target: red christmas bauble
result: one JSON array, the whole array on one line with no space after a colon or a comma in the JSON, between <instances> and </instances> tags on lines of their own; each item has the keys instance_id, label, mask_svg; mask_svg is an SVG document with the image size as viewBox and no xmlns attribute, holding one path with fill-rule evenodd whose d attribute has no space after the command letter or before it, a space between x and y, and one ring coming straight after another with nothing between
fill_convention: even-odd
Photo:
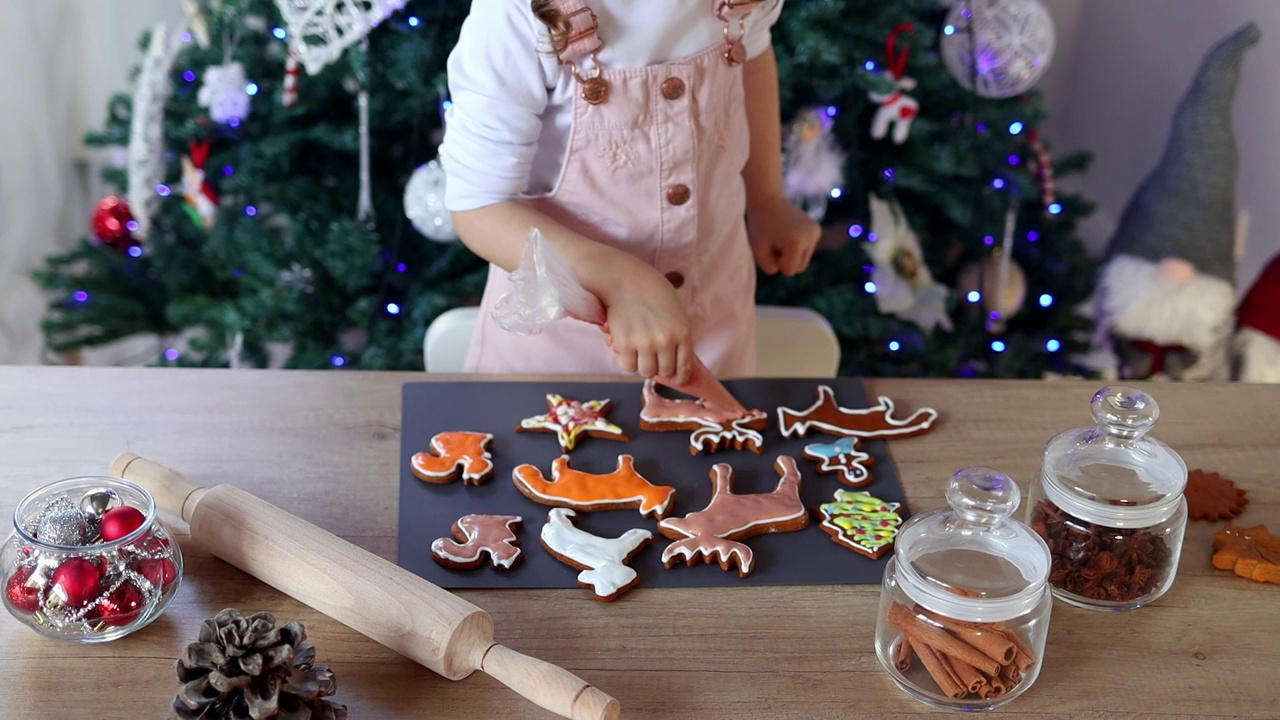
<instances>
[{"instance_id":1,"label":"red christmas bauble","mask_svg":"<svg viewBox=\"0 0 1280 720\"><path fill-rule=\"evenodd\" d=\"M101 576L97 565L85 558L69 558L61 563L54 571L52 577L52 592L72 608L79 608L96 598L101 590Z\"/></svg>"},{"instance_id":2,"label":"red christmas bauble","mask_svg":"<svg viewBox=\"0 0 1280 720\"><path fill-rule=\"evenodd\" d=\"M169 558L161 558L157 559L144 559L137 562L136 570L156 587L156 591L162 591L166 588L175 580L177 573L176 565Z\"/></svg>"},{"instance_id":3,"label":"red christmas bauble","mask_svg":"<svg viewBox=\"0 0 1280 720\"><path fill-rule=\"evenodd\" d=\"M131 506L121 506L107 511L102 517L100 532L103 542L109 542L123 538L137 530L145 521L145 517L142 512Z\"/></svg>"},{"instance_id":4,"label":"red christmas bauble","mask_svg":"<svg viewBox=\"0 0 1280 720\"><path fill-rule=\"evenodd\" d=\"M13 608L23 613L33 613L40 609L40 588L27 588L25 584L32 572L33 568L20 568L5 582L5 601Z\"/></svg>"},{"instance_id":5,"label":"red christmas bauble","mask_svg":"<svg viewBox=\"0 0 1280 720\"><path fill-rule=\"evenodd\" d=\"M116 196L107 196L100 201L91 216L91 230L93 235L99 242L122 252L138 244L129 225L135 222L127 201Z\"/></svg>"},{"instance_id":6,"label":"red christmas bauble","mask_svg":"<svg viewBox=\"0 0 1280 720\"><path fill-rule=\"evenodd\" d=\"M92 614L94 619L99 620L108 625L120 627L128 625L136 620L145 605L146 599L142 591L131 582L125 582L97 606Z\"/></svg>"}]
</instances>

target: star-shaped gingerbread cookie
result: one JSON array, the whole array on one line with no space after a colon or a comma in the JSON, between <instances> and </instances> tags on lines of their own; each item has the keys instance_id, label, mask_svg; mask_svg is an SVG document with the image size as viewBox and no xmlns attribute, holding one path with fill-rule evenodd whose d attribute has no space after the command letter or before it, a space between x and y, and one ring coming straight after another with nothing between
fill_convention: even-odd
<instances>
[{"instance_id":1,"label":"star-shaped gingerbread cookie","mask_svg":"<svg viewBox=\"0 0 1280 720\"><path fill-rule=\"evenodd\" d=\"M624 441L629 440L621 428L608 421L606 416L611 406L611 400L591 400L583 402L567 399L557 394L547 394L548 413L524 419L516 431L555 433L563 451L570 452L581 435Z\"/></svg>"},{"instance_id":2,"label":"star-shaped gingerbread cookie","mask_svg":"<svg viewBox=\"0 0 1280 720\"><path fill-rule=\"evenodd\" d=\"M1248 502L1246 491L1235 486L1234 482L1216 473L1212 473L1197 469L1189 473L1185 496L1187 501L1189 519L1194 520L1206 519L1211 521L1230 520L1241 513Z\"/></svg>"}]
</instances>

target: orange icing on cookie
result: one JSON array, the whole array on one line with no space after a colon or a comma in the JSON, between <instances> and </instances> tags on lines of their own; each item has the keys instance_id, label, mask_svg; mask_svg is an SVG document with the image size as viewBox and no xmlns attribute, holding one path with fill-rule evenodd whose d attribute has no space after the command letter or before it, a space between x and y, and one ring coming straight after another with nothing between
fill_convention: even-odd
<instances>
[{"instance_id":1,"label":"orange icing on cookie","mask_svg":"<svg viewBox=\"0 0 1280 720\"><path fill-rule=\"evenodd\" d=\"M643 516L655 515L659 518L665 518L676 490L672 487L653 485L635 470L632 455L619 455L617 468L613 472L605 474L592 474L568 468L569 457L563 454L553 462L552 477L549 482L538 468L527 464L519 466L513 471L513 480L522 493L543 504L589 511L596 507L636 507Z\"/></svg>"},{"instance_id":2,"label":"orange icing on cookie","mask_svg":"<svg viewBox=\"0 0 1280 720\"><path fill-rule=\"evenodd\" d=\"M493 438L492 434L460 431L439 433L431 439L431 453L417 453L411 458L412 469L416 476L428 482L443 483L452 482L461 474L465 484L479 485L494 468L491 456L487 449Z\"/></svg>"}]
</instances>

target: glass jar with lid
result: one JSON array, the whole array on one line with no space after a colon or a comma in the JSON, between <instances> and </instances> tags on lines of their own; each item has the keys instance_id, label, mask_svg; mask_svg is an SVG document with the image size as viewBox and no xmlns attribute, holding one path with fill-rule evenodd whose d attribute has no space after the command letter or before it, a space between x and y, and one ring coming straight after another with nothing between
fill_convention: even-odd
<instances>
[{"instance_id":1,"label":"glass jar with lid","mask_svg":"<svg viewBox=\"0 0 1280 720\"><path fill-rule=\"evenodd\" d=\"M918 514L903 524L884 575L876 633L876 650L879 660L901 689L918 700L939 707L968 711L993 709L1009 702L1027 690L1039 677L1053 600L1047 584L1050 562L1048 547L1035 532L1012 518L1022 497L1014 480L991 468L974 467L958 471L949 481L945 495L950 507Z\"/></svg>"},{"instance_id":2,"label":"glass jar with lid","mask_svg":"<svg viewBox=\"0 0 1280 720\"><path fill-rule=\"evenodd\" d=\"M1090 402L1095 426L1066 431L1051 439L1045 447L1043 468L1029 494L1028 522L1050 547L1052 562L1050 581L1055 595L1068 603L1092 609L1127 610L1145 605L1167 592L1175 579L1187 518L1184 494L1189 471L1178 454L1148 433L1159 418L1159 406L1149 394L1131 387L1117 386L1101 388Z\"/></svg>"}]
</instances>

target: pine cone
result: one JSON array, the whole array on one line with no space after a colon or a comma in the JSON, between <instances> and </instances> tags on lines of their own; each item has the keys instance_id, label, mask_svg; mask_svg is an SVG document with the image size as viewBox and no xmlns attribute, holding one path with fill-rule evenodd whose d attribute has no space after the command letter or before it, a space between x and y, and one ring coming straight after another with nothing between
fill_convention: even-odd
<instances>
[{"instance_id":1,"label":"pine cone","mask_svg":"<svg viewBox=\"0 0 1280 720\"><path fill-rule=\"evenodd\" d=\"M312 645L305 642L305 628L296 621L276 629L274 615L261 612L247 618L237 610L227 608L202 624L198 642L191 643L174 668L178 678L184 685L172 704L177 720L346 720L347 708L324 699L336 692L336 682L329 668L313 666L315 651Z\"/></svg>"}]
</instances>

